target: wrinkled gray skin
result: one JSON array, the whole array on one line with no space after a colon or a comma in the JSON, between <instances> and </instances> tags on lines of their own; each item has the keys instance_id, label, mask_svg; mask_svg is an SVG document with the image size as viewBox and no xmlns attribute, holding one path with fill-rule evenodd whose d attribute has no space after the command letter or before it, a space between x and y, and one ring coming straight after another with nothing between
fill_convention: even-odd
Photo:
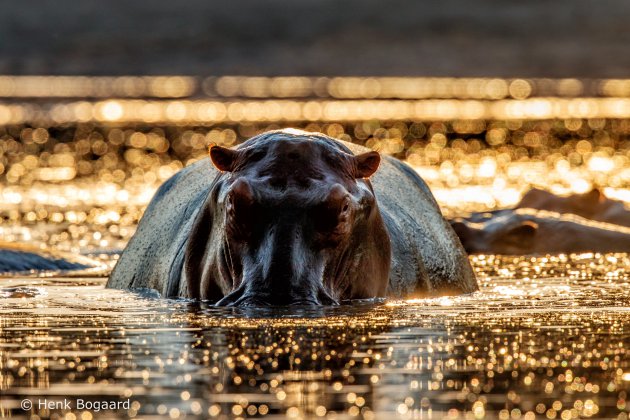
<instances>
[{"instance_id":1,"label":"wrinkled gray skin","mask_svg":"<svg viewBox=\"0 0 630 420\"><path fill-rule=\"evenodd\" d=\"M472 218L456 218L450 222L468 254L504 254L511 255L584 252L630 252L630 228L608 223L594 221L572 214L563 214L547 211L525 208L521 209L511 209L485 213L475 213Z\"/></svg>"},{"instance_id":2,"label":"wrinkled gray skin","mask_svg":"<svg viewBox=\"0 0 630 420\"><path fill-rule=\"evenodd\" d=\"M376 197L375 217L382 220L384 238L391 246L374 246L370 235L361 236L363 242L354 246L344 281L351 286L339 291L319 274L305 276L318 285L305 284L304 287L325 288L329 300L309 299L308 303L334 303L343 299L388 296L399 297L467 293L477 290L477 283L465 253L455 234L443 217L429 189L414 171L396 159L385 156L370 181L358 179L347 189L352 194L367 193ZM220 261L227 254L234 265L247 263L245 255L234 255L225 244L231 240L226 235L226 191L236 185L235 174L218 172L206 157L184 169L162 184L147 208L135 234L121 256L108 282L107 287L123 289L153 288L166 297L191 297L226 302L239 286L221 267ZM249 140L235 149L237 150L271 140L278 142L325 142L351 156L369 152L366 148L332 139L320 134L293 131L268 132ZM291 258L321 258L296 253L291 247L291 239L286 237L286 264L292 264ZM277 214L277 224L270 230L268 244L273 247L284 239L273 236L282 222L283 214ZM370 261L381 261L380 266L389 267L380 280ZM247 293L265 293L276 289L272 279L267 279L266 289L248 290ZM255 191L261 181L250 178L249 183ZM294 282L287 282L287 288L302 287ZM248 274L243 274L239 284L249 281ZM382 287L373 283L383 280ZM366 289L372 296L364 296ZM258 271L250 276L261 276ZM273 256L273 250L264 251Z\"/></svg>"}]
</instances>

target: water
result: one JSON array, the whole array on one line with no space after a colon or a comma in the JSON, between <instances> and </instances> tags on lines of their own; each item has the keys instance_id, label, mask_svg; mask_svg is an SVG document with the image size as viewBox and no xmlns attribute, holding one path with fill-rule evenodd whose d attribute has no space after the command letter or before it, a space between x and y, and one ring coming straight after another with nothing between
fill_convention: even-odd
<instances>
[{"instance_id":1,"label":"water","mask_svg":"<svg viewBox=\"0 0 630 420\"><path fill-rule=\"evenodd\" d=\"M594 186L602 188L608 196L630 202L630 124L627 115L591 115L578 106L566 115L525 115L534 103L515 96L512 111L524 108L524 115L505 119L394 118L329 121L324 116L287 121L293 105L276 110L283 118L240 121L227 111L238 99L227 105L224 119L202 123L186 117L189 108L206 104L146 101L148 111L161 113L159 121L135 121L136 105L109 100L104 102L50 100L0 105L0 239L84 254L102 264L87 271L12 274L0 277L0 417L81 419L121 417L156 418L228 418L232 417L303 418L492 418L511 419L628 418L630 382L630 256L626 254L597 254L502 257L492 255L471 257L481 290L471 295L419 300L353 302L339 307L243 310L213 307L196 301L156 299L150 292L136 293L105 289L106 278L158 185L182 167L204 156L209 142L230 146L263 130L288 126L320 131L342 139L358 142L406 160L428 181L446 216L513 205L531 185L560 193L583 192ZM453 99L431 111L470 110ZM295 102L307 111L311 105ZM253 112L249 102L240 105Z\"/></svg>"},{"instance_id":2,"label":"water","mask_svg":"<svg viewBox=\"0 0 630 420\"><path fill-rule=\"evenodd\" d=\"M340 307L240 311L214 307L194 301L156 299L122 291L104 289L105 277L14 277L3 281L0 304L2 386L2 415L17 417L75 414L76 418L111 416L219 417L224 416L321 416L387 418L396 415L408 418L626 418L630 385L630 360L628 353L630 316L629 257L624 254L610 255L588 254L556 257L473 257L482 290L471 295L411 301L360 302ZM25 398L37 405L44 401L70 401L72 410L22 410L19 405ZM80 399L87 408L89 402L129 402L129 407L102 411L76 409Z\"/></svg>"}]
</instances>

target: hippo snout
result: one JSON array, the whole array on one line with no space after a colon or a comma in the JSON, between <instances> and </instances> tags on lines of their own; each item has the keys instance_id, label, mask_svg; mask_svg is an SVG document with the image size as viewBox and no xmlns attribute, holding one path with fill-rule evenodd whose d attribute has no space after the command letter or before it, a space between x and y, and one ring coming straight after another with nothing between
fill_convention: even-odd
<instances>
[{"instance_id":1,"label":"hippo snout","mask_svg":"<svg viewBox=\"0 0 630 420\"><path fill-rule=\"evenodd\" d=\"M300 293L300 291L290 293L283 293L279 292L273 293L251 290L246 290L238 289L230 293L216 303L216 306L235 307L256 307L279 306L309 306L338 305L338 302L327 292L322 288L316 293Z\"/></svg>"}]
</instances>

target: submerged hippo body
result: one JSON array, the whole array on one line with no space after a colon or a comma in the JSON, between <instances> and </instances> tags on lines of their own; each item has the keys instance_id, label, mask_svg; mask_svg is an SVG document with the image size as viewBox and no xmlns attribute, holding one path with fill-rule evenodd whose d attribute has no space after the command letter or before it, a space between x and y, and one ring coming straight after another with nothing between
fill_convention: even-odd
<instances>
[{"instance_id":1,"label":"submerged hippo body","mask_svg":"<svg viewBox=\"0 0 630 420\"><path fill-rule=\"evenodd\" d=\"M149 205L135 235L123 253L108 282L108 288L154 288L166 297L180 296L209 300L222 305L329 304L343 300L384 296L430 295L472 292L478 287L464 251L451 228L443 218L429 189L414 171L395 159L386 157L381 161L377 153L356 145L335 140L323 135L290 130L269 132L255 137L232 150L216 146L210 149L210 156L185 168L162 185Z\"/></svg>"},{"instance_id":2,"label":"submerged hippo body","mask_svg":"<svg viewBox=\"0 0 630 420\"><path fill-rule=\"evenodd\" d=\"M456 218L450 222L467 252L471 254L505 254L509 255L590 252L630 252L630 228L608 223L594 221L572 214L563 214L542 210L524 208L495 211L483 214L478 213L469 218Z\"/></svg>"},{"instance_id":3,"label":"submerged hippo body","mask_svg":"<svg viewBox=\"0 0 630 420\"><path fill-rule=\"evenodd\" d=\"M77 270L95 267L95 263L85 257L45 250L32 246L10 243L0 242L0 273L10 273L17 272L51 270L56 271Z\"/></svg>"}]
</instances>

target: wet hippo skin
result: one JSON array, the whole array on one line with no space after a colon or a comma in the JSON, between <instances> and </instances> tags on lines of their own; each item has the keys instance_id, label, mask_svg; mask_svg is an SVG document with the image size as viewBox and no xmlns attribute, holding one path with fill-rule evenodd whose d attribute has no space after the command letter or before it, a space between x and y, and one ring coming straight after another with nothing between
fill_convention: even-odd
<instances>
[{"instance_id":1,"label":"wet hippo skin","mask_svg":"<svg viewBox=\"0 0 630 420\"><path fill-rule=\"evenodd\" d=\"M304 304L334 304L343 300L384 296L400 297L466 293L477 290L477 284L465 253L455 234L443 217L429 189L414 171L399 161L356 145L331 139L325 135L289 130L261 134L232 149L215 146L210 149L210 156L185 168L162 185L149 205L135 235L121 256L108 282L108 288L153 288L162 295L196 298L230 306Z\"/></svg>"}]
</instances>

